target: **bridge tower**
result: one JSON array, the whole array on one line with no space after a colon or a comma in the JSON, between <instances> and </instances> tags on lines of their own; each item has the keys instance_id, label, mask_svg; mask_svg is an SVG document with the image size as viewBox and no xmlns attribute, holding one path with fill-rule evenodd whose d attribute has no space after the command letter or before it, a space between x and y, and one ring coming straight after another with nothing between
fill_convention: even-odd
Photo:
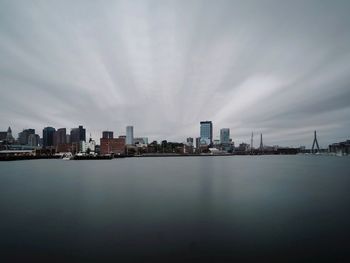
<instances>
[{"instance_id":1,"label":"bridge tower","mask_svg":"<svg viewBox=\"0 0 350 263\"><path fill-rule=\"evenodd\" d=\"M263 139L262 134L261 132L260 141L260 150L262 154L263 151Z\"/></svg>"},{"instance_id":2,"label":"bridge tower","mask_svg":"<svg viewBox=\"0 0 350 263\"><path fill-rule=\"evenodd\" d=\"M316 130L314 132L314 140L312 146L311 153L316 153L315 150L315 145L316 143L317 151L320 152L319 143L318 145Z\"/></svg>"},{"instance_id":3,"label":"bridge tower","mask_svg":"<svg viewBox=\"0 0 350 263\"><path fill-rule=\"evenodd\" d=\"M251 142L250 146L251 154L253 153L253 133L252 131L251 138Z\"/></svg>"}]
</instances>

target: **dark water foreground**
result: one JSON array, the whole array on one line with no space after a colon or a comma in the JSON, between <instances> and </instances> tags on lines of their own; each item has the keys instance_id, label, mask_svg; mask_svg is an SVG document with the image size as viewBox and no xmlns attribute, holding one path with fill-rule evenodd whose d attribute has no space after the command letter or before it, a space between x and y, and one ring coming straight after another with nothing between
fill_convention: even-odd
<instances>
[{"instance_id":1,"label":"dark water foreground","mask_svg":"<svg viewBox=\"0 0 350 263\"><path fill-rule=\"evenodd\" d=\"M350 157L299 156L231 156L214 158L138 158L92 161L38 160L0 163L0 262L218 262L269 262L277 260L281 262L350 262Z\"/></svg>"}]
</instances>

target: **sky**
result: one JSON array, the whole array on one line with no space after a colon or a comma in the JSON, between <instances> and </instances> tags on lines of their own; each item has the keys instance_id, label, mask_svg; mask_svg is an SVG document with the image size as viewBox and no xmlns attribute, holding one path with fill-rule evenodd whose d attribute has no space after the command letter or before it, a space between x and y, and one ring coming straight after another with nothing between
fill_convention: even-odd
<instances>
[{"instance_id":1,"label":"sky","mask_svg":"<svg viewBox=\"0 0 350 263\"><path fill-rule=\"evenodd\" d=\"M251 131L255 134L255 146L259 146L259 137L262 132L265 145L304 146L311 147L314 129L318 131L319 144L324 147L331 143L350 139L350 1L296 0L195 1L189 0L163 1L40 1L0 0L0 130L6 130L10 125L15 135L25 128L35 128L38 134L42 136L42 128L46 126L73 128L81 124L87 128L87 134L98 140L103 130L113 130L115 135L125 134L126 125L133 125L135 136L147 137L151 140L185 141L187 137L199 137L199 121L212 120L214 127L214 139L219 138L219 128L230 128L234 143L250 142Z\"/></svg>"}]
</instances>

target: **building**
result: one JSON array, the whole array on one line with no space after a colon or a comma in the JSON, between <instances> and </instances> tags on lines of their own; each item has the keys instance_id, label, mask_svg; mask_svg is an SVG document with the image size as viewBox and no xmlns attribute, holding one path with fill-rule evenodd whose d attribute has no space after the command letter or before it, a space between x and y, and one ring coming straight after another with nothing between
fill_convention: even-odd
<instances>
[{"instance_id":1,"label":"building","mask_svg":"<svg viewBox=\"0 0 350 263\"><path fill-rule=\"evenodd\" d=\"M35 129L24 129L23 131L18 134L18 140L19 144L24 145L28 145L28 139L29 135L34 134L35 134Z\"/></svg>"},{"instance_id":2,"label":"building","mask_svg":"<svg viewBox=\"0 0 350 263\"><path fill-rule=\"evenodd\" d=\"M69 144L71 143L70 136L70 134L66 134L66 143Z\"/></svg>"},{"instance_id":3,"label":"building","mask_svg":"<svg viewBox=\"0 0 350 263\"><path fill-rule=\"evenodd\" d=\"M85 130L81 124L78 128L75 128L71 129L70 136L70 142L73 143L80 143L80 141L86 141L86 128Z\"/></svg>"},{"instance_id":4,"label":"building","mask_svg":"<svg viewBox=\"0 0 350 263\"><path fill-rule=\"evenodd\" d=\"M198 150L200 147L200 137L197 137L196 140L196 145L195 145Z\"/></svg>"},{"instance_id":5,"label":"building","mask_svg":"<svg viewBox=\"0 0 350 263\"><path fill-rule=\"evenodd\" d=\"M40 142L40 138L39 135L35 134L30 134L28 137L28 144L29 146L38 147Z\"/></svg>"},{"instance_id":6,"label":"building","mask_svg":"<svg viewBox=\"0 0 350 263\"><path fill-rule=\"evenodd\" d=\"M0 131L0 141L5 141L7 136L7 131Z\"/></svg>"},{"instance_id":7,"label":"building","mask_svg":"<svg viewBox=\"0 0 350 263\"><path fill-rule=\"evenodd\" d=\"M134 144L137 145L147 145L147 144L144 138L142 137L135 137L133 141Z\"/></svg>"},{"instance_id":8,"label":"building","mask_svg":"<svg viewBox=\"0 0 350 263\"><path fill-rule=\"evenodd\" d=\"M237 149L238 152L248 152L250 149L250 145L245 143L241 143L241 145L240 143Z\"/></svg>"},{"instance_id":9,"label":"building","mask_svg":"<svg viewBox=\"0 0 350 263\"><path fill-rule=\"evenodd\" d=\"M201 121L200 124L200 144L205 145L212 145L213 141L213 126L211 121Z\"/></svg>"},{"instance_id":10,"label":"building","mask_svg":"<svg viewBox=\"0 0 350 263\"><path fill-rule=\"evenodd\" d=\"M102 134L102 138L107 139L112 139L113 137L113 131L103 131Z\"/></svg>"},{"instance_id":11,"label":"building","mask_svg":"<svg viewBox=\"0 0 350 263\"><path fill-rule=\"evenodd\" d=\"M12 131L10 127L8 127L6 139L7 143L14 143L14 141L15 141L13 136L12 135Z\"/></svg>"},{"instance_id":12,"label":"building","mask_svg":"<svg viewBox=\"0 0 350 263\"><path fill-rule=\"evenodd\" d=\"M222 128L220 131L220 143L224 145L226 144L226 145L230 144L230 129L228 128Z\"/></svg>"},{"instance_id":13,"label":"building","mask_svg":"<svg viewBox=\"0 0 350 263\"><path fill-rule=\"evenodd\" d=\"M334 153L337 155L350 155L350 140L347 140L347 141L336 143L332 143L334 144L329 145L329 152Z\"/></svg>"},{"instance_id":14,"label":"building","mask_svg":"<svg viewBox=\"0 0 350 263\"><path fill-rule=\"evenodd\" d=\"M80 144L80 152L83 153L91 153L91 154L95 153L95 149L96 145L95 141L90 138L88 142L81 141Z\"/></svg>"},{"instance_id":15,"label":"building","mask_svg":"<svg viewBox=\"0 0 350 263\"><path fill-rule=\"evenodd\" d=\"M186 140L188 146L193 146L194 144L194 139L192 137L188 137Z\"/></svg>"},{"instance_id":16,"label":"building","mask_svg":"<svg viewBox=\"0 0 350 263\"><path fill-rule=\"evenodd\" d=\"M49 147L54 145L54 140L55 128L51 127L45 127L43 130L43 148Z\"/></svg>"},{"instance_id":17,"label":"building","mask_svg":"<svg viewBox=\"0 0 350 263\"><path fill-rule=\"evenodd\" d=\"M61 129L57 129L56 133L55 131L54 141L54 145L56 146L61 144L65 144L67 143L67 139L66 128L59 128Z\"/></svg>"},{"instance_id":18,"label":"building","mask_svg":"<svg viewBox=\"0 0 350 263\"><path fill-rule=\"evenodd\" d=\"M133 126L127 126L126 129L126 144L128 145L132 145L134 144L133 140L134 142L134 137Z\"/></svg>"},{"instance_id":19,"label":"building","mask_svg":"<svg viewBox=\"0 0 350 263\"><path fill-rule=\"evenodd\" d=\"M125 138L119 138L121 137L117 138L101 138L100 141L100 153L101 155L116 154L125 154Z\"/></svg>"}]
</instances>

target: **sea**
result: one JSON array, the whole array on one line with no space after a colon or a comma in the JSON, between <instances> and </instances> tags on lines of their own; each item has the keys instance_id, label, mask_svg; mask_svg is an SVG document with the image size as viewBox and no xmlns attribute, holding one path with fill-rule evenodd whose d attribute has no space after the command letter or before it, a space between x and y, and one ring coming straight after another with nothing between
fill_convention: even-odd
<instances>
[{"instance_id":1,"label":"sea","mask_svg":"<svg viewBox=\"0 0 350 263\"><path fill-rule=\"evenodd\" d=\"M289 156L217 156L189 157L141 157L106 160L67 161L61 160L35 160L0 162L0 262L277 262L350 262L350 157L311 155Z\"/></svg>"}]
</instances>

